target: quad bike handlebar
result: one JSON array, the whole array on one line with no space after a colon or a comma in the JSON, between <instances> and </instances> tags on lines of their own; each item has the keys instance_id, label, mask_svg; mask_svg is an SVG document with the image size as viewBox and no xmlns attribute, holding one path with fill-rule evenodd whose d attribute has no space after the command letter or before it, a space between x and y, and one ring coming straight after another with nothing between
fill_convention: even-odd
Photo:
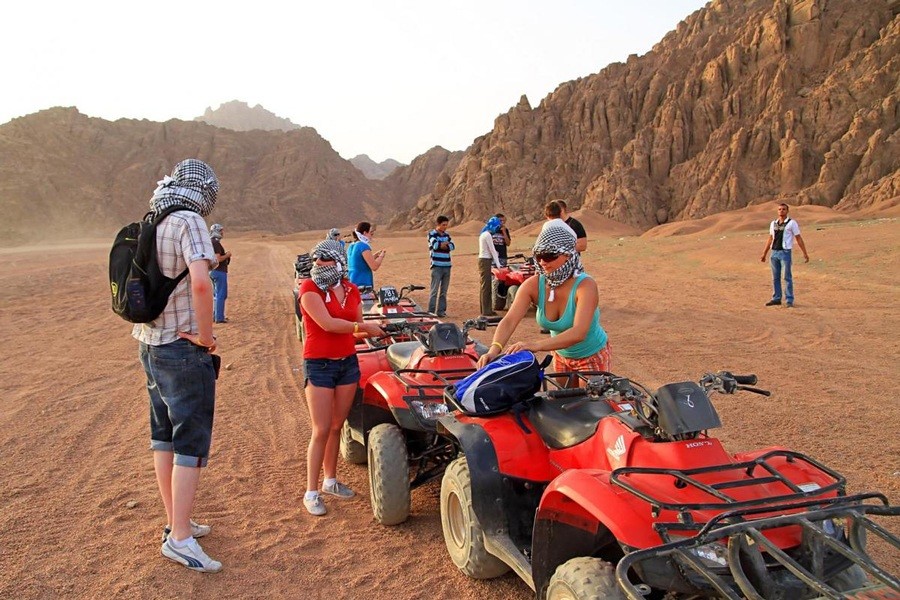
<instances>
[{"instance_id":1,"label":"quad bike handlebar","mask_svg":"<svg viewBox=\"0 0 900 600\"><path fill-rule=\"evenodd\" d=\"M373 339L373 343L378 343L391 338L402 336L412 340L419 341L426 349L430 349L429 334L430 328L442 322L435 320L429 320L411 321L407 319L398 319L381 325L385 335ZM501 321L499 317L479 317L464 321L461 330L463 340L469 341L468 332L473 329L482 331L491 326L495 326Z\"/></svg>"},{"instance_id":2,"label":"quad bike handlebar","mask_svg":"<svg viewBox=\"0 0 900 600\"><path fill-rule=\"evenodd\" d=\"M704 430L721 425L710 402L707 416L699 421L684 422L679 415L679 402L689 403L692 408L698 400L697 395L705 394L704 402L709 403L709 395L713 392L732 394L738 391L746 391L766 396L771 395L769 391L750 386L758 381L756 374L736 375L728 371L704 374L695 385L689 382L667 384L654 391L633 380L606 372L598 371L579 373L548 373L544 380L559 389L546 389L535 396L549 399L582 398L586 401L610 401L619 406L627 405L631 407L630 414L657 438L672 440L691 439ZM566 384L557 383L564 375ZM582 387L566 387L575 384Z\"/></svg>"},{"instance_id":3,"label":"quad bike handlebar","mask_svg":"<svg viewBox=\"0 0 900 600\"><path fill-rule=\"evenodd\" d=\"M700 380L700 385L709 392L714 391L726 394L732 394L738 391L745 391L765 396L771 396L771 392L760 388L751 387L757 383L758 379L755 374L745 375L735 375L728 371L720 371L716 373L706 373Z\"/></svg>"},{"instance_id":4,"label":"quad bike handlebar","mask_svg":"<svg viewBox=\"0 0 900 600\"><path fill-rule=\"evenodd\" d=\"M400 288L400 298L404 298L406 293L409 293L426 289L425 286L414 284L409 284Z\"/></svg>"}]
</instances>

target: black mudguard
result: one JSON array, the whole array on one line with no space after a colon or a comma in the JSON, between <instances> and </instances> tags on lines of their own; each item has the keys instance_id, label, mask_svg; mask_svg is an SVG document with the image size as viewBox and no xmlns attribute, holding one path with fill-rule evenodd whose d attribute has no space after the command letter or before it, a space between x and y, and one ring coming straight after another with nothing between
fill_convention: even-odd
<instances>
[{"instance_id":1,"label":"black mudguard","mask_svg":"<svg viewBox=\"0 0 900 600\"><path fill-rule=\"evenodd\" d=\"M439 418L438 431L444 430L456 440L467 461L472 487L472 495L473 509L483 530L490 535L508 535L507 521L503 508L503 486L497 456L491 439L480 425L460 422L452 415Z\"/></svg>"}]
</instances>

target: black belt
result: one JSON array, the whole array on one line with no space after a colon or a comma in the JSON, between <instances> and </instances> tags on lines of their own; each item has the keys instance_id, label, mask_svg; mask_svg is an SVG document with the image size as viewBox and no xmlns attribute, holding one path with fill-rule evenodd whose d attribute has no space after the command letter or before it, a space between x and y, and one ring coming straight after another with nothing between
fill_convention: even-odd
<instances>
[{"instance_id":1,"label":"black belt","mask_svg":"<svg viewBox=\"0 0 900 600\"><path fill-rule=\"evenodd\" d=\"M772 251L785 251L789 252L792 250L790 249L774 249L773 247Z\"/></svg>"}]
</instances>

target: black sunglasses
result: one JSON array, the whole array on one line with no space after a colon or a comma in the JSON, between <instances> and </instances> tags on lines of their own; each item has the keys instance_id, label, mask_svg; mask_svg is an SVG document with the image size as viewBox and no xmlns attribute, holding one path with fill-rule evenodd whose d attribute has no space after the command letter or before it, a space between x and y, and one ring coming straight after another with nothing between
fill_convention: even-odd
<instances>
[{"instance_id":1,"label":"black sunglasses","mask_svg":"<svg viewBox=\"0 0 900 600\"><path fill-rule=\"evenodd\" d=\"M557 259L561 254L554 252L542 252L536 253L534 255L535 260L540 261L546 262L550 262Z\"/></svg>"}]
</instances>

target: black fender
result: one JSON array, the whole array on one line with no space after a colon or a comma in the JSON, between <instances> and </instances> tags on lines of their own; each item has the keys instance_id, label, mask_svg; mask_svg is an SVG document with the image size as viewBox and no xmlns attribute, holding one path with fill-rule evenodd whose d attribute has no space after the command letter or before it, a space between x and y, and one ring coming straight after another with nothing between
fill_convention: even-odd
<instances>
[{"instance_id":1,"label":"black fender","mask_svg":"<svg viewBox=\"0 0 900 600\"><path fill-rule=\"evenodd\" d=\"M456 442L461 452L465 455L471 479L473 509L478 520L487 535L495 536L508 533L507 519L503 507L503 483L495 448L489 436L480 425L473 423L465 423L458 421L454 415L445 415L438 420L438 433L452 437Z\"/></svg>"},{"instance_id":2,"label":"black fender","mask_svg":"<svg viewBox=\"0 0 900 600\"><path fill-rule=\"evenodd\" d=\"M557 568L572 558L586 556L601 558L615 565L624 553L623 547L652 547L662 542L658 535L652 528L633 526L646 522L646 516L639 512L635 504L629 501L630 496L618 494L609 480L609 471L571 468L553 480L545 490L536 517L532 542L533 552L532 570L535 587L539 592L545 588Z\"/></svg>"}]
</instances>

